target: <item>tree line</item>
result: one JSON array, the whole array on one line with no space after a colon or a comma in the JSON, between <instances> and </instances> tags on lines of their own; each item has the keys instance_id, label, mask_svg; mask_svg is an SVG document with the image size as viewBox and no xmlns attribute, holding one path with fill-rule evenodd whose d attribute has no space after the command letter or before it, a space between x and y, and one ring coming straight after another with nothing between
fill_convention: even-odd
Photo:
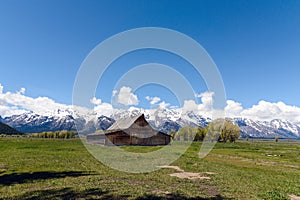
<instances>
[{"instance_id":1,"label":"tree line","mask_svg":"<svg viewBox=\"0 0 300 200\"><path fill-rule=\"evenodd\" d=\"M226 119L226 120L219 119L207 124L209 125L204 128L200 127L192 127L188 126L180 128L177 132L173 130L172 129L169 133L175 141L203 141L206 136L208 140L222 142L234 142L241 136L240 132L240 128L236 125L234 125L231 121Z\"/></svg>"},{"instance_id":2,"label":"tree line","mask_svg":"<svg viewBox=\"0 0 300 200\"><path fill-rule=\"evenodd\" d=\"M48 132L34 133L30 134L30 137L39 138L59 138L64 139L75 138L76 134L77 135L75 131L57 131L53 132Z\"/></svg>"}]
</instances>

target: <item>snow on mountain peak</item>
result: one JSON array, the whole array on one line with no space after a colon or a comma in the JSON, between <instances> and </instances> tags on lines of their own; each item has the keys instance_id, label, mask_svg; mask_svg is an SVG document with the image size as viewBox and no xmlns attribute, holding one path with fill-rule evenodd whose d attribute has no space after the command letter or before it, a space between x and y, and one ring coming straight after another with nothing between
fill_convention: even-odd
<instances>
[{"instance_id":1,"label":"snow on mountain peak","mask_svg":"<svg viewBox=\"0 0 300 200\"><path fill-rule=\"evenodd\" d=\"M117 119L136 116L140 114L144 114L146 119L151 124L157 128L166 132L172 129L175 130L183 126L199 126L204 127L212 120L192 111L182 113L180 109L146 109L131 107L126 110L116 110L109 116L104 116L92 110L81 108L73 109L71 106L63 109L58 109L52 112L49 112L44 115L40 115L31 111L18 115L2 118L0 118L1 121L13 127L22 132L50 131L57 130L75 130L75 123L81 127L86 127L87 130L92 131L99 129L106 129ZM300 138L300 121L298 124L290 122L286 120L276 119L269 121L260 121L247 118L234 118L232 122L240 127L243 136L260 137L273 137L276 135L287 138Z\"/></svg>"}]
</instances>

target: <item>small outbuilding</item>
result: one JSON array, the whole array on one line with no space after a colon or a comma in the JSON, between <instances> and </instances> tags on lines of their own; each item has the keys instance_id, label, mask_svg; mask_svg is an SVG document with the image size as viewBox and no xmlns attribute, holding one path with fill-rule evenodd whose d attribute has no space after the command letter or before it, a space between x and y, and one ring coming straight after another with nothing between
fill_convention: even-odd
<instances>
[{"instance_id":1,"label":"small outbuilding","mask_svg":"<svg viewBox=\"0 0 300 200\"><path fill-rule=\"evenodd\" d=\"M106 130L100 133L95 133L87 135L86 139L88 143L93 144L116 145L135 145L146 146L165 145L169 144L171 140L171 136L165 133L156 130L152 128L146 120L144 114L131 118L124 118L115 122L113 125Z\"/></svg>"}]
</instances>

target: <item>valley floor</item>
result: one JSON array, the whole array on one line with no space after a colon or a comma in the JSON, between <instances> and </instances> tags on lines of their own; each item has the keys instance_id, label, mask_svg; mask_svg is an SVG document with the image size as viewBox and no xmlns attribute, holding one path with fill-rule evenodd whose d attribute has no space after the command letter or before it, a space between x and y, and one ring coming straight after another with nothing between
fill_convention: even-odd
<instances>
[{"instance_id":1,"label":"valley floor","mask_svg":"<svg viewBox=\"0 0 300 200\"><path fill-rule=\"evenodd\" d=\"M272 141L242 141L232 144L228 143L224 144L218 143L207 157L200 159L197 154L202 144L194 141L187 152L170 166L166 166L154 172L141 174L132 174L114 170L102 164L89 154L79 139L48 139L26 138L7 138L0 138L0 199L140 199L184 199L188 200L205 199L290 199L289 195L300 196L300 141L291 142L283 141L276 143ZM127 151L150 151L159 147L122 147ZM193 178L194 175L199 177Z\"/></svg>"}]
</instances>

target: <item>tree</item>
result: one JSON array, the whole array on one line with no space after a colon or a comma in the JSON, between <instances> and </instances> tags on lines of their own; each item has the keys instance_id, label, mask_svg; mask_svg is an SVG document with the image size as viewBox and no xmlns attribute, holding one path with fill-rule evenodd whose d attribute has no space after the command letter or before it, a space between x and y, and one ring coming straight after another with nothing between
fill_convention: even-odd
<instances>
[{"instance_id":1,"label":"tree","mask_svg":"<svg viewBox=\"0 0 300 200\"><path fill-rule=\"evenodd\" d=\"M47 132L47 138L53 138L54 137L54 133L52 132Z\"/></svg>"},{"instance_id":2,"label":"tree","mask_svg":"<svg viewBox=\"0 0 300 200\"><path fill-rule=\"evenodd\" d=\"M65 131L60 131L59 134L59 138L66 138L66 136Z\"/></svg>"},{"instance_id":3,"label":"tree","mask_svg":"<svg viewBox=\"0 0 300 200\"><path fill-rule=\"evenodd\" d=\"M176 131L172 129L173 130L170 130L168 134L170 135L173 140L175 140Z\"/></svg>"},{"instance_id":4,"label":"tree","mask_svg":"<svg viewBox=\"0 0 300 200\"><path fill-rule=\"evenodd\" d=\"M185 131L183 134L183 139L184 141L188 141L188 132Z\"/></svg>"},{"instance_id":5,"label":"tree","mask_svg":"<svg viewBox=\"0 0 300 200\"><path fill-rule=\"evenodd\" d=\"M206 129L201 127L198 127L196 131L196 134L194 138L194 141L203 141L205 136L206 136Z\"/></svg>"},{"instance_id":6,"label":"tree","mask_svg":"<svg viewBox=\"0 0 300 200\"><path fill-rule=\"evenodd\" d=\"M175 135L175 140L181 140L181 139L185 141L193 141L195 137L197 128L186 126L187 127L183 127L179 129Z\"/></svg>"},{"instance_id":7,"label":"tree","mask_svg":"<svg viewBox=\"0 0 300 200\"><path fill-rule=\"evenodd\" d=\"M225 121L222 128L219 140L221 140L223 142L227 142L227 141L231 142L235 142L240 136L240 128L236 125L235 125L230 121Z\"/></svg>"},{"instance_id":8,"label":"tree","mask_svg":"<svg viewBox=\"0 0 300 200\"><path fill-rule=\"evenodd\" d=\"M176 141L180 141L180 134L177 133L179 132L175 133L174 141L175 140Z\"/></svg>"},{"instance_id":9,"label":"tree","mask_svg":"<svg viewBox=\"0 0 300 200\"><path fill-rule=\"evenodd\" d=\"M212 122L206 127L207 133L207 137L211 139L213 141L217 140L220 142L224 142L224 143L228 141L231 142L235 142L240 136L240 128L236 125L235 125L228 119L217 119Z\"/></svg>"},{"instance_id":10,"label":"tree","mask_svg":"<svg viewBox=\"0 0 300 200\"><path fill-rule=\"evenodd\" d=\"M217 119L212 122L208 124L209 125L205 127L205 129L207 140L210 140L211 142L216 141L220 141L220 135L222 131L223 123L224 125L224 120L222 119Z\"/></svg>"},{"instance_id":11,"label":"tree","mask_svg":"<svg viewBox=\"0 0 300 200\"><path fill-rule=\"evenodd\" d=\"M46 138L46 134L48 134L46 132L42 132L39 134L40 138Z\"/></svg>"}]
</instances>

